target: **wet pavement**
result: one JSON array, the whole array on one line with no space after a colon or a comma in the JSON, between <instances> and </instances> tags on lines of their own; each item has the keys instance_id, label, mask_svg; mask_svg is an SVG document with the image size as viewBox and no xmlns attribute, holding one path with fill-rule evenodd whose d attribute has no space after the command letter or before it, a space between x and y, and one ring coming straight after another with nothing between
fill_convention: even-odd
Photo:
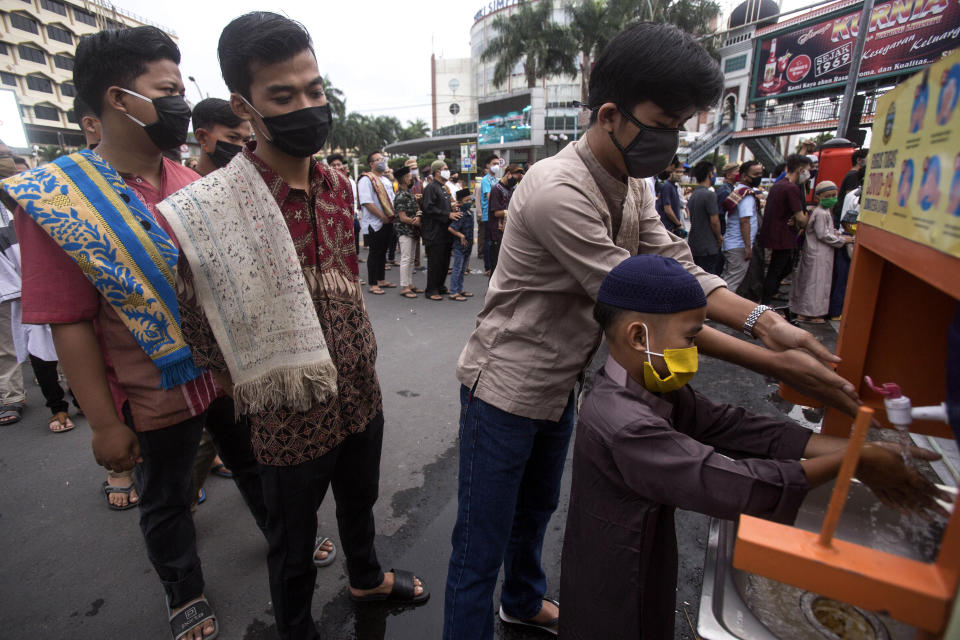
<instances>
[{"instance_id":1,"label":"wet pavement","mask_svg":"<svg viewBox=\"0 0 960 640\"><path fill-rule=\"evenodd\" d=\"M162 591L144 550L136 511L108 511L100 488L106 474L92 461L89 427L81 417L74 432L53 435L46 430L48 415L28 364L24 366L29 405L20 423L0 428L0 612L0 638L82 639L105 638L169 639ZM371 604L358 609L349 603L343 555L330 566L319 570L313 609L325 639L440 638L444 581L456 508L458 384L454 376L455 362L482 306L486 277L471 274L464 285L477 295L464 303L401 298L393 288L385 296L366 295L379 346L378 370L384 397L386 422L381 473L381 495L375 511L378 529L377 550L383 567L411 569L421 576L433 595L426 605L413 609L393 609ZM267 583L266 545L231 481L212 476L206 483L208 497L195 516L208 597L217 611L223 639L263 640L276 638ZM732 402L769 415L792 416L816 423L818 412L800 412L777 397L775 381L705 357L693 385L719 402ZM707 533L707 518L682 511L677 517L680 560L676 638L693 639ZM549 594L558 598L560 549L570 481L568 464L560 507L549 527L543 554ZM339 544L330 494L319 513L321 530ZM551 637L538 632L510 630L498 622L495 631L500 639ZM828 325L813 328L832 348L834 332ZM394 266L387 279L397 282L398 269ZM422 287L426 274L418 273L414 282ZM594 364L602 364L602 350Z\"/></svg>"}]
</instances>

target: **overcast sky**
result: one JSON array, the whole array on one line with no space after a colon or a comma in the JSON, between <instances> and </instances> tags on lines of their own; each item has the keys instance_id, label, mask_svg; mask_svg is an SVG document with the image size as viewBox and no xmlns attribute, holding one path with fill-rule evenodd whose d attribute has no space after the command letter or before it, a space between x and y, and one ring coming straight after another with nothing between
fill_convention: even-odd
<instances>
[{"instance_id":1,"label":"overcast sky","mask_svg":"<svg viewBox=\"0 0 960 640\"><path fill-rule=\"evenodd\" d=\"M451 57L469 57L469 33L475 13L489 0L454 0L450 2L421 4L382 0L311 0L281 0L269 3L237 0L115 0L118 6L172 29L177 33L182 54L181 71L187 84L187 98L195 103L201 97L188 76L195 76L205 96L228 98L217 61L216 48L221 29L232 19L249 11L269 8L304 23L313 38L321 73L328 75L335 86L344 91L348 110L375 115L392 115L404 122L418 117L431 124L430 54ZM784 9L810 4L802 0L783 0ZM720 0L726 13L740 0Z\"/></svg>"}]
</instances>

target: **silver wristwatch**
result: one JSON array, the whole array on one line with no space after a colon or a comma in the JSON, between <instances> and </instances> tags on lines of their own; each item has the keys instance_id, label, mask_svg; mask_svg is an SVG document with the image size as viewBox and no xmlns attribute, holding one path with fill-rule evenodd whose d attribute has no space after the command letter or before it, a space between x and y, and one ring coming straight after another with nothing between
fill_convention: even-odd
<instances>
[{"instance_id":1,"label":"silver wristwatch","mask_svg":"<svg viewBox=\"0 0 960 640\"><path fill-rule=\"evenodd\" d=\"M750 338L757 338L754 334L754 326L762 314L767 311L774 311L771 307L761 304L754 308L748 316L743 327L743 333Z\"/></svg>"}]
</instances>

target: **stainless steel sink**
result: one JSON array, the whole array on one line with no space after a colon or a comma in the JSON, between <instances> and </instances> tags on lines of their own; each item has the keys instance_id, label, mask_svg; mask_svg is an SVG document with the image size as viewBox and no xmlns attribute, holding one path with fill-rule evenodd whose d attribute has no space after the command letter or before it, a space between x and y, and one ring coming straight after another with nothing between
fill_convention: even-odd
<instances>
[{"instance_id":1,"label":"stainless steel sink","mask_svg":"<svg viewBox=\"0 0 960 640\"><path fill-rule=\"evenodd\" d=\"M698 633L705 640L774 640L778 638L802 640L840 639L822 621L835 630L838 619L849 626L846 638L913 640L916 630L881 614L867 612L811 594L795 587L733 568L732 563L737 524L731 521L712 519L710 527L699 613ZM907 517L881 505L866 487L854 480L835 537L925 562L933 561L939 547L945 521L928 523L916 517ZM833 486L831 482L810 492L801 508L794 526L809 531L819 531Z\"/></svg>"}]
</instances>

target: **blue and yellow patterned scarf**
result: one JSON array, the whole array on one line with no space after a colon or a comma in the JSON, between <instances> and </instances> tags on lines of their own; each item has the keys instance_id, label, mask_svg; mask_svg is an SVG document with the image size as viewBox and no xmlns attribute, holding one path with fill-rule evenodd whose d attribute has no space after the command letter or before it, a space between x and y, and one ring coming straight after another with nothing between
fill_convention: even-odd
<instances>
[{"instance_id":1,"label":"blue and yellow patterned scarf","mask_svg":"<svg viewBox=\"0 0 960 640\"><path fill-rule=\"evenodd\" d=\"M112 306L140 346L160 370L163 388L169 389L193 379L203 372L193 364L191 352L182 335L175 289L174 271L178 257L177 248L143 203L109 164L92 151L84 150L2 181L3 189L77 264L88 279Z\"/></svg>"}]
</instances>

